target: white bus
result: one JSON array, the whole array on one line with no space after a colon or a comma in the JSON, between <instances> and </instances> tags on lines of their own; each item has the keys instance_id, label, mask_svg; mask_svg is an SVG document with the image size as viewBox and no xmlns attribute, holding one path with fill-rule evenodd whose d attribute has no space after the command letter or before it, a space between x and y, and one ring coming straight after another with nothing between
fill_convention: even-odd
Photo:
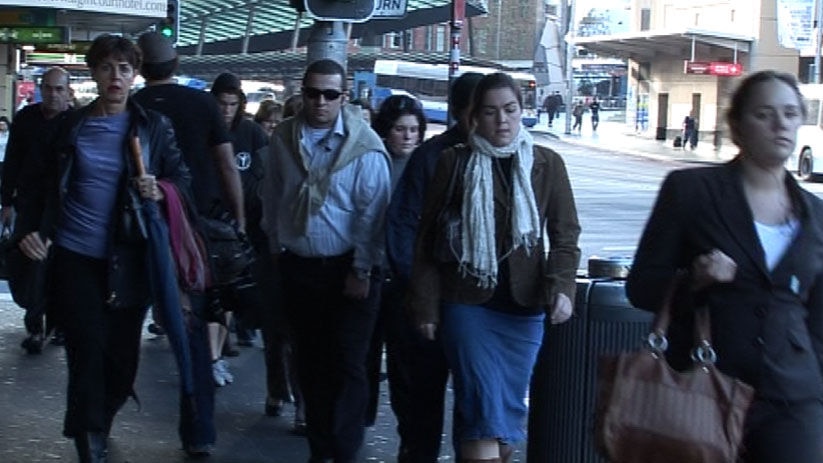
<instances>
[{"instance_id":1,"label":"white bus","mask_svg":"<svg viewBox=\"0 0 823 463\"><path fill-rule=\"evenodd\" d=\"M374 73L376 81L376 90L387 89L405 90L416 96L420 101L427 119L434 122L445 122L447 114L448 64L430 64L393 60L387 60L377 59L374 65ZM458 75L467 72L477 72L483 74L488 74L496 72L504 72L511 76L518 85L523 99L523 107L522 123L528 127L534 126L537 121L536 81L534 75L525 72L503 71L491 68L468 66L460 66Z\"/></svg>"},{"instance_id":2,"label":"white bus","mask_svg":"<svg viewBox=\"0 0 823 463\"><path fill-rule=\"evenodd\" d=\"M792 156L787 160L786 168L795 173L803 180L809 181L823 173L823 121L822 117L823 101L823 84L806 84L800 86L801 93L803 94L808 112L807 118L798 131L797 144Z\"/></svg>"}]
</instances>

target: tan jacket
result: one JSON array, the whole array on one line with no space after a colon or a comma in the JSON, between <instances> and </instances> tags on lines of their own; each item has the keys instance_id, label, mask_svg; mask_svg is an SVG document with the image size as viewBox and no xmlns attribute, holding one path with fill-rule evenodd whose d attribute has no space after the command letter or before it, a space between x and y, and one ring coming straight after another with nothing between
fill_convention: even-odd
<instances>
[{"instance_id":1,"label":"tan jacket","mask_svg":"<svg viewBox=\"0 0 823 463\"><path fill-rule=\"evenodd\" d=\"M548 307L557 293L566 294L573 303L575 299L575 277L581 253L577 245L580 229L572 191L564 163L558 154L547 148L535 146L531 178L541 224L541 234L546 233L550 241L550 248L547 256L542 241L529 255L521 248L513 252L501 265L509 265L511 294L517 303L529 307ZM440 301L481 305L492 297L493 289L478 288L476 279L470 276L461 277L456 264L441 264L433 260L431 249L438 215L446 201L446 193L451 173L457 161L458 151L467 152L468 148L462 144L444 151L441 155L432 181L429 185L417 237L408 304L411 318L416 325L439 322ZM499 256L508 246L511 225L505 214L511 198L504 194L504 187L496 173L494 186L497 250Z\"/></svg>"}]
</instances>

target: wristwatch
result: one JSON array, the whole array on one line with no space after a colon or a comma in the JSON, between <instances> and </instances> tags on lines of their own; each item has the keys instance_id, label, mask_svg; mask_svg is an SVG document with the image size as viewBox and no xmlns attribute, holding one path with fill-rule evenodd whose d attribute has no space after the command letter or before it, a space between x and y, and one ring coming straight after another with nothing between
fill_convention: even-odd
<instances>
[{"instance_id":1,"label":"wristwatch","mask_svg":"<svg viewBox=\"0 0 823 463\"><path fill-rule=\"evenodd\" d=\"M370 276L370 271L368 270L363 269L359 268L352 268L352 271L355 276L358 280L368 280Z\"/></svg>"}]
</instances>

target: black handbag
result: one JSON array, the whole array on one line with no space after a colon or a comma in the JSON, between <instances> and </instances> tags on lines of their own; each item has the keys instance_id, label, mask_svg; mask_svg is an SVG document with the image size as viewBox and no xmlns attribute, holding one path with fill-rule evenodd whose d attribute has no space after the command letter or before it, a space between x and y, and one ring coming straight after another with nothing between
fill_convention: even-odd
<instances>
[{"instance_id":1,"label":"black handbag","mask_svg":"<svg viewBox=\"0 0 823 463\"><path fill-rule=\"evenodd\" d=\"M202 217L200 223L200 227L205 238L212 274L213 283L217 286L229 285L238 280L250 272L250 266L253 261L254 255L251 246L246 237L240 235L233 224L223 219Z\"/></svg>"},{"instance_id":2,"label":"black handbag","mask_svg":"<svg viewBox=\"0 0 823 463\"><path fill-rule=\"evenodd\" d=\"M463 180L467 163L467 152L455 146L456 161L452 169L450 178L442 208L438 214L436 220L432 248L433 257L436 262L443 263L458 263L462 256L462 206Z\"/></svg>"}]
</instances>

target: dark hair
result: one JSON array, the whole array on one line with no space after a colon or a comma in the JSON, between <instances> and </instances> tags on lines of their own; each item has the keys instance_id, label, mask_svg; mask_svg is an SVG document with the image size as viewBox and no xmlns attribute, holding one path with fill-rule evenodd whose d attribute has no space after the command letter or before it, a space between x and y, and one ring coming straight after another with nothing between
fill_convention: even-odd
<instances>
[{"instance_id":1,"label":"dark hair","mask_svg":"<svg viewBox=\"0 0 823 463\"><path fill-rule=\"evenodd\" d=\"M7 126L7 130L10 130L11 126L11 121L5 116L0 116L0 122L5 122Z\"/></svg>"},{"instance_id":2,"label":"dark hair","mask_svg":"<svg viewBox=\"0 0 823 463\"><path fill-rule=\"evenodd\" d=\"M136 70L140 68L141 62L141 55L137 46L131 41L123 37L109 34L104 34L99 36L92 42L91 46L86 54L86 63L89 68L93 69L100 65L105 58L112 57L118 58L127 62Z\"/></svg>"},{"instance_id":3,"label":"dark hair","mask_svg":"<svg viewBox=\"0 0 823 463\"><path fill-rule=\"evenodd\" d=\"M245 113L246 97L242 89L240 79L235 75L229 72L224 72L216 77L210 89L211 94L216 98L221 94L228 94L238 96L238 109L232 120L230 129L235 129L243 118Z\"/></svg>"},{"instance_id":4,"label":"dark hair","mask_svg":"<svg viewBox=\"0 0 823 463\"><path fill-rule=\"evenodd\" d=\"M796 78L791 74L770 70L766 70L757 72L748 76L741 81L731 98L730 105L726 115L726 120L731 132L732 141L739 146L737 130L743 118L744 113L755 89L759 84L770 81L776 81L784 83L790 87L796 95L804 120L807 115L807 109Z\"/></svg>"},{"instance_id":5,"label":"dark hair","mask_svg":"<svg viewBox=\"0 0 823 463\"><path fill-rule=\"evenodd\" d=\"M253 118L255 122L260 123L269 119L275 114L280 113L282 118L283 109L283 105L273 100L263 100L260 104L256 113Z\"/></svg>"},{"instance_id":6,"label":"dark hair","mask_svg":"<svg viewBox=\"0 0 823 463\"><path fill-rule=\"evenodd\" d=\"M515 95L521 110L523 106L522 96L517 85L509 75L501 72L484 75L477 84L472 95L471 114L473 118L478 115L483 102L483 99L488 91L503 88L510 88Z\"/></svg>"},{"instance_id":7,"label":"dark hair","mask_svg":"<svg viewBox=\"0 0 823 463\"><path fill-rule=\"evenodd\" d=\"M151 63L143 62L140 68L140 74L147 80L163 80L172 76L178 68L180 58L176 57L171 60L159 63Z\"/></svg>"},{"instance_id":8,"label":"dark hair","mask_svg":"<svg viewBox=\"0 0 823 463\"><path fill-rule=\"evenodd\" d=\"M287 118L292 117L301 112L303 104L301 94L293 94L286 99L283 105L283 119Z\"/></svg>"},{"instance_id":9,"label":"dark hair","mask_svg":"<svg viewBox=\"0 0 823 463\"><path fill-rule=\"evenodd\" d=\"M342 65L336 61L329 59L321 59L316 61L315 61L308 66L304 74L302 81L302 85L305 86L307 82L307 79L310 74L333 75L339 75L341 78L341 90L345 92L347 80L346 79L346 72Z\"/></svg>"},{"instance_id":10,"label":"dark hair","mask_svg":"<svg viewBox=\"0 0 823 463\"><path fill-rule=\"evenodd\" d=\"M484 75L476 72L465 72L458 77L452 84L449 94L449 98L450 112L455 118L459 118L461 112L470 106L472 99L472 94L477 84Z\"/></svg>"},{"instance_id":11,"label":"dark hair","mask_svg":"<svg viewBox=\"0 0 823 463\"><path fill-rule=\"evenodd\" d=\"M411 115L416 117L419 125L419 138L418 143L422 143L425 135L426 125L426 119L421 106L417 100L405 95L393 95L383 100L381 104L379 110L373 120L372 127L381 138L386 138L399 118L406 115Z\"/></svg>"}]
</instances>

